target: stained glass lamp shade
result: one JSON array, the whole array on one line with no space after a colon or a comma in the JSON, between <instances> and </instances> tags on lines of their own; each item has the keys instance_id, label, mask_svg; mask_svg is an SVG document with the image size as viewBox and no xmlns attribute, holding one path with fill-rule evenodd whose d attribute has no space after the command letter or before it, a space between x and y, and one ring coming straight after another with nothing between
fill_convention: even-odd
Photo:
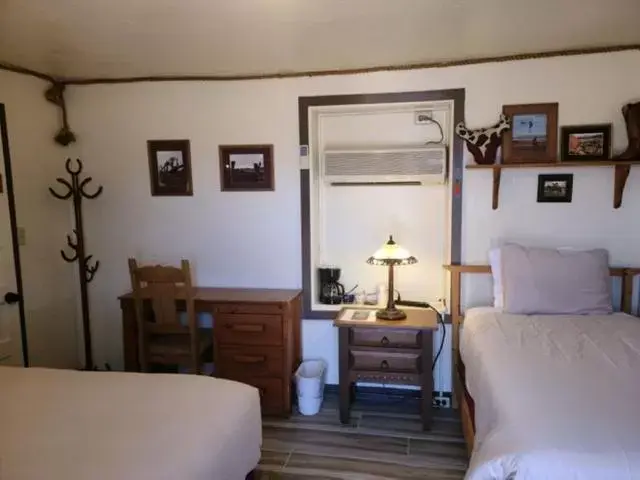
<instances>
[{"instance_id":1,"label":"stained glass lamp shade","mask_svg":"<svg viewBox=\"0 0 640 480\"><path fill-rule=\"evenodd\" d=\"M417 263L417 259L394 241L391 235L388 241L370 257L367 259L367 263L374 265L388 266L388 284L387 307L376 312L376 317L385 320L402 320L406 318L406 314L401 310L396 309L394 298L394 266L399 265L408 265Z\"/></svg>"}]
</instances>

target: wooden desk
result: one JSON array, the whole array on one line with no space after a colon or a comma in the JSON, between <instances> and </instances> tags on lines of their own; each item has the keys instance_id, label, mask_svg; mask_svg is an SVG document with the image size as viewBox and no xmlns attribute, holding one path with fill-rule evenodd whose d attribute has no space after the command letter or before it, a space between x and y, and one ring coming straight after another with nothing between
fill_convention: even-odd
<instances>
[{"instance_id":1,"label":"wooden desk","mask_svg":"<svg viewBox=\"0 0 640 480\"><path fill-rule=\"evenodd\" d=\"M381 320L367 321L346 319L348 311L359 310L376 311L372 308L359 306L341 309L334 321L334 326L339 327L339 366L340 419L343 424L349 423L352 386L356 382L369 382L387 384L413 385L421 387L421 413L423 430L428 430L431 424L432 414L433 375L432 371L433 351L433 331L438 328L437 316L433 310L404 308L408 318L400 321L387 321Z\"/></svg>"},{"instance_id":2,"label":"wooden desk","mask_svg":"<svg viewBox=\"0 0 640 480\"><path fill-rule=\"evenodd\" d=\"M291 413L292 375L302 359L301 342L301 290L294 290L197 287L195 298L196 313L209 313L214 317L213 333L215 376L237 380L254 386L260 390L263 414L287 415ZM138 332L132 292L119 296L122 312L124 362L126 371L139 371L138 350Z\"/></svg>"}]
</instances>

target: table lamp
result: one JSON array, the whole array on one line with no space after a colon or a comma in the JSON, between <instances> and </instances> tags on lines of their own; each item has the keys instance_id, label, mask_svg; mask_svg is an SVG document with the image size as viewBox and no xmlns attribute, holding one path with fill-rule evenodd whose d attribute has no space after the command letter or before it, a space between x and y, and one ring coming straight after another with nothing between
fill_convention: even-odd
<instances>
[{"instance_id":1,"label":"table lamp","mask_svg":"<svg viewBox=\"0 0 640 480\"><path fill-rule=\"evenodd\" d=\"M417 263L417 259L410 255L408 251L401 247L394 241L391 235L388 241L370 257L367 259L367 263L374 265L379 265L388 266L388 296L386 309L377 310L376 315L377 319L390 320L402 320L406 318L406 314L401 310L396 309L394 297L394 266L399 265L407 265Z\"/></svg>"}]
</instances>

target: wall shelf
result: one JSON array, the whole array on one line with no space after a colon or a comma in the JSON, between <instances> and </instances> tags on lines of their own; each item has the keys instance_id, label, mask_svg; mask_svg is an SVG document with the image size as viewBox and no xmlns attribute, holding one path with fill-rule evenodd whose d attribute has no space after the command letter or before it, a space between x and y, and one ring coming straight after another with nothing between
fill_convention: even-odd
<instances>
[{"instance_id":1,"label":"wall shelf","mask_svg":"<svg viewBox=\"0 0 640 480\"><path fill-rule=\"evenodd\" d=\"M518 164L502 164L482 165L472 164L465 167L474 171L476 169L493 170L493 183L492 206L494 210L498 208L501 176L503 169L521 169L525 168L534 169L561 168L607 167L613 167L614 171L614 186L613 205L615 209L620 207L626 182L632 165L640 165L640 160L628 161L623 161L610 160L606 161L585 161L563 162L538 163Z\"/></svg>"}]
</instances>

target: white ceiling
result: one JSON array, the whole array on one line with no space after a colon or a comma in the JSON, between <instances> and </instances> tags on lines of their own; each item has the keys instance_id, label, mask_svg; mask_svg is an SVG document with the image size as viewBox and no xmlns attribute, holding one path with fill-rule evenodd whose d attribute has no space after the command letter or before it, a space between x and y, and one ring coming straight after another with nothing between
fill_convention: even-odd
<instances>
[{"instance_id":1,"label":"white ceiling","mask_svg":"<svg viewBox=\"0 0 640 480\"><path fill-rule=\"evenodd\" d=\"M60 77L117 77L163 75L237 75L354 68L449 60L550 50L640 43L640 0L0 0L0 60Z\"/></svg>"}]
</instances>

